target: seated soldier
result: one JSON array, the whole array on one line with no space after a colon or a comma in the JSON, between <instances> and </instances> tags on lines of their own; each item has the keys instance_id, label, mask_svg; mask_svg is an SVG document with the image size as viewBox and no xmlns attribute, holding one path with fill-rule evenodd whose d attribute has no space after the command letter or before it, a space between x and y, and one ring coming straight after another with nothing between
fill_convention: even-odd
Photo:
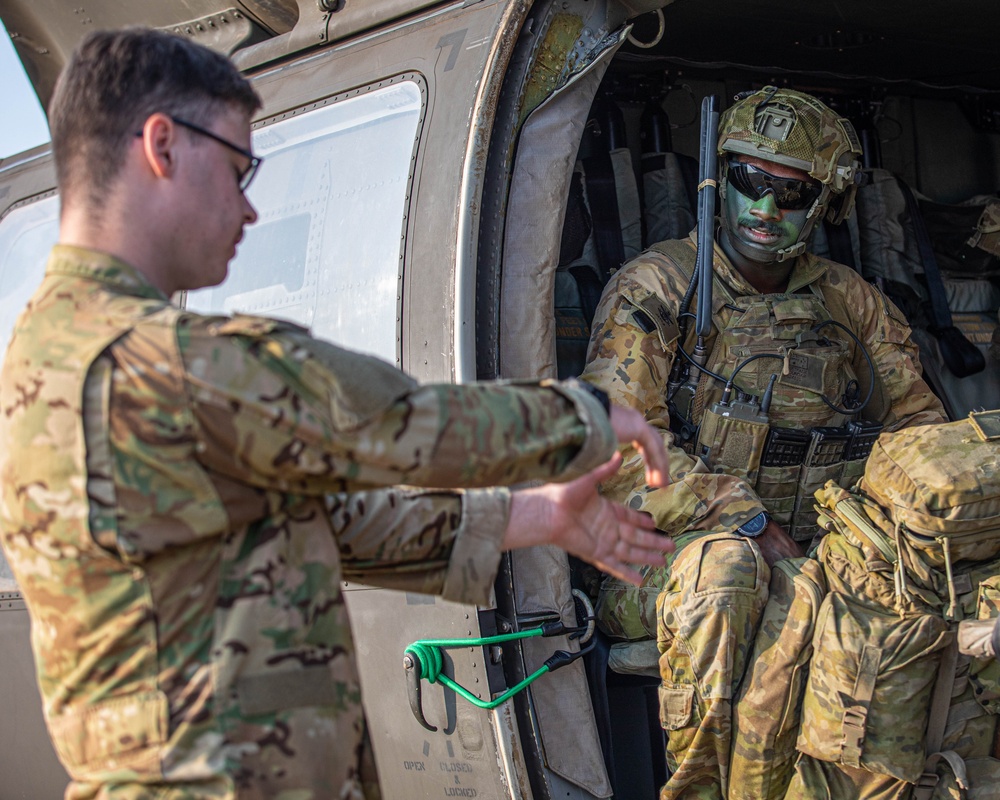
<instances>
[{"instance_id":1,"label":"seated soldier","mask_svg":"<svg viewBox=\"0 0 1000 800\"><path fill-rule=\"evenodd\" d=\"M712 330L703 342L703 367L688 367L696 336L686 325L684 297L695 268L696 238L657 243L619 271L606 287L595 318L585 378L607 391L615 402L637 408L664 434L675 484L659 489L645 485L638 456L628 453L622 471L603 487L608 496L653 514L660 529L676 537L677 551L666 568L650 570L639 590L608 577L603 584L598 614L605 633L627 639L657 637L660 657L662 719L667 730L667 760L671 775L660 799L687 797L719 798L727 796L732 698L746 668L747 655L766 599L771 564L802 552L818 530L811 495L829 479L852 483L862 472L866 448L877 431L944 421L944 410L925 382L905 317L880 291L851 270L805 251L809 233L824 216L839 223L851 212L859 179L861 149L851 124L816 99L795 91L768 87L738 99L721 117L719 135L721 212L713 263Z\"/></svg>"}]
</instances>

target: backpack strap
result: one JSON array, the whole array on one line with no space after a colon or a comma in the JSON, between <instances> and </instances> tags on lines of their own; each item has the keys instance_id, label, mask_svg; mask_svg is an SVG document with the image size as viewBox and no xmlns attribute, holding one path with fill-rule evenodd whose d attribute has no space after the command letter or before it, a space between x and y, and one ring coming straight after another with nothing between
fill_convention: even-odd
<instances>
[{"instance_id":1,"label":"backpack strap","mask_svg":"<svg viewBox=\"0 0 1000 800\"><path fill-rule=\"evenodd\" d=\"M899 186L903 194L913 227L916 241L927 284L928 303L926 307L931 319L930 331L937 339L943 360L949 369L959 379L980 372L985 368L985 358L976 346L970 342L954 324L948 304L945 287L921 213L911 190L903 181L899 180Z\"/></svg>"},{"instance_id":2,"label":"backpack strap","mask_svg":"<svg viewBox=\"0 0 1000 800\"><path fill-rule=\"evenodd\" d=\"M861 768L860 762L866 732L867 718L874 693L875 684L882 653L882 648L865 645L861 655L858 672L852 693L851 702L845 709L843 720L841 751L842 763L850 767Z\"/></svg>"},{"instance_id":3,"label":"backpack strap","mask_svg":"<svg viewBox=\"0 0 1000 800\"><path fill-rule=\"evenodd\" d=\"M953 636L951 642L943 652L932 695L927 732L925 740L926 746L925 752L929 753L922 774L915 785L912 794L912 800L929 800L939 779L936 770L937 763L944 758L952 768L959 786L964 789L968 789L968 779L964 761L954 751L941 751L951 703L957 666L958 646L957 636Z\"/></svg>"},{"instance_id":4,"label":"backpack strap","mask_svg":"<svg viewBox=\"0 0 1000 800\"><path fill-rule=\"evenodd\" d=\"M621 227L621 219L612 160L609 153L603 153L584 160L587 194L592 222L592 231L602 279L607 280L625 261L624 245Z\"/></svg>"}]
</instances>

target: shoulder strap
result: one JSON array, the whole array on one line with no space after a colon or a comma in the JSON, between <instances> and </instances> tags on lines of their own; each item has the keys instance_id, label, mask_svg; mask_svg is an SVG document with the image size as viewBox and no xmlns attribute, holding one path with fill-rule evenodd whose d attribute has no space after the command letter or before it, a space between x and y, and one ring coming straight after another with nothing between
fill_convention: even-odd
<instances>
[{"instance_id":1,"label":"shoulder strap","mask_svg":"<svg viewBox=\"0 0 1000 800\"><path fill-rule=\"evenodd\" d=\"M602 153L585 160L584 165L586 180L587 198L590 208L595 246L602 276L605 280L625 262L624 246L613 164L609 153Z\"/></svg>"},{"instance_id":2,"label":"shoulder strap","mask_svg":"<svg viewBox=\"0 0 1000 800\"><path fill-rule=\"evenodd\" d=\"M950 371L959 379L980 372L985 368L985 359L981 351L967 339L959 329L954 326L943 281L923 218L910 188L901 180L897 179L906 203L907 209L913 228L927 284L928 301L926 305L931 321L930 331L938 341L942 357Z\"/></svg>"},{"instance_id":3,"label":"shoulder strap","mask_svg":"<svg viewBox=\"0 0 1000 800\"><path fill-rule=\"evenodd\" d=\"M646 250L656 252L666 257L679 268L684 277L690 280L694 272L696 264L696 244L689 238L666 240L650 245ZM712 315L716 314L727 302L734 302L728 289L720 279L717 273L713 270L713 276Z\"/></svg>"},{"instance_id":4,"label":"shoulder strap","mask_svg":"<svg viewBox=\"0 0 1000 800\"><path fill-rule=\"evenodd\" d=\"M671 260L681 271L685 277L690 278L694 271L696 252L689 239L673 239L658 242L651 245L646 249L657 252Z\"/></svg>"},{"instance_id":5,"label":"shoulder strap","mask_svg":"<svg viewBox=\"0 0 1000 800\"><path fill-rule=\"evenodd\" d=\"M965 762L952 751L941 751L956 674L958 651L957 636L953 635L952 640L943 652L932 694L928 726L925 741L925 751L928 755L923 773L912 791L912 800L930 800L938 780L936 773L936 764L944 758L952 767L961 786L965 777Z\"/></svg>"}]
</instances>

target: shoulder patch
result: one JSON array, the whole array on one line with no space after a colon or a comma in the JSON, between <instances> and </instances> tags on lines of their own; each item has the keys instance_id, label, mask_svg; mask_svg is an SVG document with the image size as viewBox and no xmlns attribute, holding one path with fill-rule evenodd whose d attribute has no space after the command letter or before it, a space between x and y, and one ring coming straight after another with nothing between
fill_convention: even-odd
<instances>
[{"instance_id":1,"label":"shoulder patch","mask_svg":"<svg viewBox=\"0 0 1000 800\"><path fill-rule=\"evenodd\" d=\"M679 337L679 329L676 318L663 299L652 292L642 297L635 297L632 301L637 310L633 314L636 324L646 333L651 333L654 326L657 331L662 343L665 347ZM652 326L647 329L647 325Z\"/></svg>"}]
</instances>

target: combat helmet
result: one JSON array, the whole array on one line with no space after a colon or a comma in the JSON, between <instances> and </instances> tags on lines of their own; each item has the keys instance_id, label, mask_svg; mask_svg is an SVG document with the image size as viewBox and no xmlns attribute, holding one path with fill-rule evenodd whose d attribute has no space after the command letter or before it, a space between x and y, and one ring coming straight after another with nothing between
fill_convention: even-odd
<instances>
[{"instance_id":1,"label":"combat helmet","mask_svg":"<svg viewBox=\"0 0 1000 800\"><path fill-rule=\"evenodd\" d=\"M780 261L802 254L807 239L816 223L825 216L832 224L839 224L851 213L861 178L861 145L853 125L817 99L798 91L767 86L750 94L738 95L735 103L722 113L719 124L718 150L722 179L720 185L724 201L726 188L726 157L731 154L743 154L782 164L805 171L823 186L820 196L809 210L808 218L795 245L777 252L767 251L748 243L732 242L744 255L758 261Z\"/></svg>"}]
</instances>

